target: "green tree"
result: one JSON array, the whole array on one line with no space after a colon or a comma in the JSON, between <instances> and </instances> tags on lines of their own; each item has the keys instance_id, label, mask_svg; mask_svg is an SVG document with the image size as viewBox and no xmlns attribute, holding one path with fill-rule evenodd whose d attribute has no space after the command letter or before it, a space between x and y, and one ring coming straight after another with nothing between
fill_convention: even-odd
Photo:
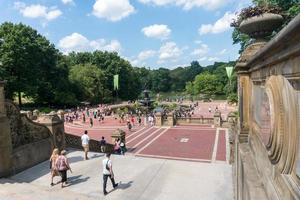
<instances>
[{"instance_id":1,"label":"green tree","mask_svg":"<svg viewBox=\"0 0 300 200\"><path fill-rule=\"evenodd\" d=\"M213 95L217 93L218 81L217 76L208 72L205 72L198 75L195 77L194 86L194 90L196 94L202 94L209 95Z\"/></svg>"},{"instance_id":2,"label":"green tree","mask_svg":"<svg viewBox=\"0 0 300 200\"><path fill-rule=\"evenodd\" d=\"M72 82L77 85L81 92L82 92L84 100L87 100L93 103L99 103L101 98L102 102L105 94L104 84L105 80L105 79L103 71L96 66L94 65L88 64L84 64L86 65L76 65L71 68L69 77Z\"/></svg>"},{"instance_id":3,"label":"green tree","mask_svg":"<svg viewBox=\"0 0 300 200\"><path fill-rule=\"evenodd\" d=\"M151 71L152 83L152 90L155 92L168 92L170 89L170 79L171 81L169 74L169 70L164 68L158 68L160 69Z\"/></svg>"},{"instance_id":4,"label":"green tree","mask_svg":"<svg viewBox=\"0 0 300 200\"><path fill-rule=\"evenodd\" d=\"M0 78L7 80L6 93L6 97L13 99L15 92L18 97L19 105L22 106L21 94L35 98L49 99L53 97L53 92L51 84L49 80L53 74L55 75L57 62L59 54L58 50L55 49L54 45L49 42L46 38L37 33L37 31L28 26L21 24L16 24L5 22L0 27L0 37L2 41L0 48L0 59L1 63Z\"/></svg>"},{"instance_id":5,"label":"green tree","mask_svg":"<svg viewBox=\"0 0 300 200\"><path fill-rule=\"evenodd\" d=\"M189 81L190 82L187 82L185 87L186 93L190 95L194 95L194 87L193 82Z\"/></svg>"}]
</instances>

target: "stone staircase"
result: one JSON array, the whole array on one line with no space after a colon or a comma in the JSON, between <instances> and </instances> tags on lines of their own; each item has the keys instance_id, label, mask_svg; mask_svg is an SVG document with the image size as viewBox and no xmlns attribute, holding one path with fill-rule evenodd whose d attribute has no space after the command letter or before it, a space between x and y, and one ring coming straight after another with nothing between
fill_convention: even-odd
<instances>
[{"instance_id":1,"label":"stone staircase","mask_svg":"<svg viewBox=\"0 0 300 200\"><path fill-rule=\"evenodd\" d=\"M70 191L65 188L61 189L60 187L56 187L51 188L51 187L40 186L24 182L17 182L13 180L9 179L0 179L0 199L3 200L93 200L97 199L83 195Z\"/></svg>"}]
</instances>

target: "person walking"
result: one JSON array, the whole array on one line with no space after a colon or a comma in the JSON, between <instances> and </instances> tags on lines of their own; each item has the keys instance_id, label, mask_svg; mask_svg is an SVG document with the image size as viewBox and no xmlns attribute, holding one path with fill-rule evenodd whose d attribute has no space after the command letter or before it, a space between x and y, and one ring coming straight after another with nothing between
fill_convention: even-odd
<instances>
[{"instance_id":1,"label":"person walking","mask_svg":"<svg viewBox=\"0 0 300 200\"><path fill-rule=\"evenodd\" d=\"M52 153L51 157L50 158L50 164L51 180L51 186L54 186L53 179L55 176L59 176L59 174L55 164L56 164L56 162L59 156L59 150L56 148L55 148Z\"/></svg>"},{"instance_id":2,"label":"person walking","mask_svg":"<svg viewBox=\"0 0 300 200\"><path fill-rule=\"evenodd\" d=\"M67 184L68 184L67 181L67 172L69 169L72 174L72 171L67 158L66 155L66 151L64 150L62 150L60 155L57 159L56 164L55 164L58 171L61 177L61 188L65 187L63 186Z\"/></svg>"},{"instance_id":3,"label":"person walking","mask_svg":"<svg viewBox=\"0 0 300 200\"><path fill-rule=\"evenodd\" d=\"M83 135L81 136L82 146L84 150L85 154L85 160L88 160L89 142L90 138L89 139L88 132L89 131L85 130Z\"/></svg>"},{"instance_id":4,"label":"person walking","mask_svg":"<svg viewBox=\"0 0 300 200\"><path fill-rule=\"evenodd\" d=\"M105 160L104 158L102 162L103 168L103 191L104 195L107 195L108 193L106 189L107 181L107 180L109 177L112 183L113 188L116 188L118 185L118 183L115 183L114 175L112 167L112 161L110 159L110 155L112 154L108 153L107 152Z\"/></svg>"},{"instance_id":5,"label":"person walking","mask_svg":"<svg viewBox=\"0 0 300 200\"><path fill-rule=\"evenodd\" d=\"M100 141L100 148L102 153L106 152L105 151L106 140L105 139L103 135L102 138Z\"/></svg>"},{"instance_id":6,"label":"person walking","mask_svg":"<svg viewBox=\"0 0 300 200\"><path fill-rule=\"evenodd\" d=\"M90 118L90 127L93 127L93 120L94 119Z\"/></svg>"}]
</instances>

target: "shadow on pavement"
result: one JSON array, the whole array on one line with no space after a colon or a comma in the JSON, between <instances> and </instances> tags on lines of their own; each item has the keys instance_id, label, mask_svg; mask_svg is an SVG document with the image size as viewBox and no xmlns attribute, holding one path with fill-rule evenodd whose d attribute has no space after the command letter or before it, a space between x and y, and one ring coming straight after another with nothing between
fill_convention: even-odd
<instances>
[{"instance_id":1,"label":"shadow on pavement","mask_svg":"<svg viewBox=\"0 0 300 200\"><path fill-rule=\"evenodd\" d=\"M124 190L132 186L133 181L128 181L130 182L124 183L120 182L117 188L115 189L120 189Z\"/></svg>"},{"instance_id":2,"label":"shadow on pavement","mask_svg":"<svg viewBox=\"0 0 300 200\"><path fill-rule=\"evenodd\" d=\"M84 182L85 182L89 179L91 178L89 177L82 177L82 175L76 175L78 176L73 176L68 178L68 183L69 183L66 187L78 184Z\"/></svg>"}]
</instances>

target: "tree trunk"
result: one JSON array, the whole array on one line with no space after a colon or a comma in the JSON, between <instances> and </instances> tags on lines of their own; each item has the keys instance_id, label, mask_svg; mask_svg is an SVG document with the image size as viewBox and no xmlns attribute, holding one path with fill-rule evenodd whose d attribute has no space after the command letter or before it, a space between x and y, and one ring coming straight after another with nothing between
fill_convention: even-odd
<instances>
[{"instance_id":1,"label":"tree trunk","mask_svg":"<svg viewBox=\"0 0 300 200\"><path fill-rule=\"evenodd\" d=\"M21 109L22 103L21 97L21 93L22 92L18 91L18 100L20 109Z\"/></svg>"}]
</instances>

